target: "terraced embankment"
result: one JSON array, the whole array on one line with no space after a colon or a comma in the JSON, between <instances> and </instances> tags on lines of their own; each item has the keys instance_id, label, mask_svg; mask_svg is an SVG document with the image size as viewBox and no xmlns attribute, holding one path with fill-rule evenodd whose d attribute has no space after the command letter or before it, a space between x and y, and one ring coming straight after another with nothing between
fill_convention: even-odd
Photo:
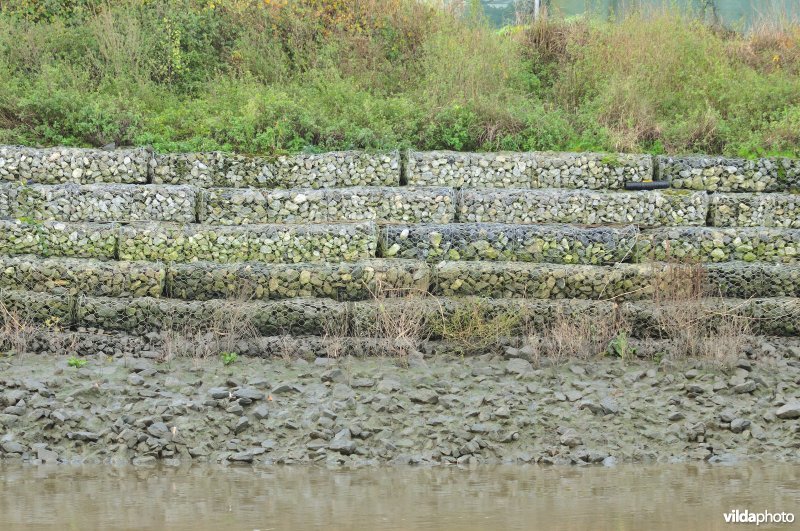
<instances>
[{"instance_id":1,"label":"terraced embankment","mask_svg":"<svg viewBox=\"0 0 800 531\"><path fill-rule=\"evenodd\" d=\"M465 305L464 297L482 297L485 308L576 308L621 312L634 323L651 314L656 295L680 291L693 280L667 274L673 261L706 262L699 293L724 297L735 313L752 319L755 333L792 335L798 330L798 260L800 245L799 163L793 160L650 157L637 155L540 153L339 153L263 158L217 153L159 155L140 149L113 151L0 147L0 246L2 302L30 320L56 322L63 331L101 333L117 330L144 333L178 327L211 325L223 300L251 316L261 334L355 335L362 314L407 306L400 296L430 294L419 307L436 306L440 314ZM645 186L655 179L668 180L673 189L630 191L630 184ZM431 326L423 336L436 339L438 326Z\"/></svg>"},{"instance_id":2,"label":"terraced embankment","mask_svg":"<svg viewBox=\"0 0 800 531\"><path fill-rule=\"evenodd\" d=\"M353 152L262 158L220 153L158 154L140 149L114 151L1 147L0 156L0 294L3 351L150 358L168 361L179 355L216 357L220 350L255 356L326 356L490 351L527 359L606 349L617 356L686 354L737 359L745 356L740 336L769 336L764 342L794 341L800 326L800 161L784 159L741 160L706 157L656 157L623 154L390 152L376 154ZM743 392L778 408L799 398L798 391L769 389L765 379L753 381ZM11 441L21 403L31 399L13 393L5 396L4 424ZM154 445L136 455L167 457L166 446ZM7 380L6 387L25 387L24 382Z\"/></svg>"}]
</instances>

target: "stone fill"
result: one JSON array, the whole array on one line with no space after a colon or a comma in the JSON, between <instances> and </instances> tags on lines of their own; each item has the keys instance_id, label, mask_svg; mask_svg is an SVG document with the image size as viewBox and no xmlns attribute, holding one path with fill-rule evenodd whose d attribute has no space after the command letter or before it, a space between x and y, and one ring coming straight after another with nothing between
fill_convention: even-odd
<instances>
[{"instance_id":1,"label":"stone fill","mask_svg":"<svg viewBox=\"0 0 800 531\"><path fill-rule=\"evenodd\" d=\"M796 336L800 295L800 161L786 158L736 159L719 157L592 153L337 152L266 157L217 152L158 154L146 149L31 148L0 146L0 294L5 310L0 317L96 335L121 334L129 341L177 330L217 331L233 316L252 336L291 335L361 339L392 338L387 348L403 350L411 335L452 342L454 325L473 318L511 322L511 335L546 329L572 317L630 323L632 335L647 339L665 334L663 318L671 305L707 316L709 327L722 326L713 313L750 321L751 333Z\"/></svg>"}]
</instances>

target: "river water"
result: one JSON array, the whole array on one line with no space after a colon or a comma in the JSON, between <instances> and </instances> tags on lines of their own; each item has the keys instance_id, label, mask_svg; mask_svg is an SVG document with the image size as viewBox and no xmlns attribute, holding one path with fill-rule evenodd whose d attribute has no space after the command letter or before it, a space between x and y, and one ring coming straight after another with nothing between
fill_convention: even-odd
<instances>
[{"instance_id":1,"label":"river water","mask_svg":"<svg viewBox=\"0 0 800 531\"><path fill-rule=\"evenodd\" d=\"M90 466L0 466L0 528L4 531L20 529L63 529L276 530L284 529L369 530L422 530L535 529L572 530L748 529L756 526L725 523L723 513L738 510L800 513L800 465L751 463L731 466L689 465L636 465L612 467L552 467L518 466L479 467L472 469L392 467L339 470L306 467L240 468L205 465L171 469L143 469ZM797 529L796 524L762 525L757 529Z\"/></svg>"}]
</instances>

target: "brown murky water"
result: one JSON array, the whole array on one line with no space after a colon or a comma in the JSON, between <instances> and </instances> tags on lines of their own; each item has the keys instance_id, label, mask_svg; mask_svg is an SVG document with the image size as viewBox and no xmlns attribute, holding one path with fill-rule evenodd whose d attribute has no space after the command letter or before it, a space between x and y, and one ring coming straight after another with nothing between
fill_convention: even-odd
<instances>
[{"instance_id":1,"label":"brown murky water","mask_svg":"<svg viewBox=\"0 0 800 531\"><path fill-rule=\"evenodd\" d=\"M300 467L260 469L201 466L179 469L118 469L106 467L54 467L0 466L0 530L21 529L106 529L232 530L327 529L403 530L552 529L570 530L707 529L756 529L755 525L725 523L723 514L734 509L800 513L800 465L751 463L732 466L674 465L577 468L520 466L482 467L474 469L390 467L342 471ZM798 529L799 523L770 526L762 525L757 528Z\"/></svg>"}]
</instances>

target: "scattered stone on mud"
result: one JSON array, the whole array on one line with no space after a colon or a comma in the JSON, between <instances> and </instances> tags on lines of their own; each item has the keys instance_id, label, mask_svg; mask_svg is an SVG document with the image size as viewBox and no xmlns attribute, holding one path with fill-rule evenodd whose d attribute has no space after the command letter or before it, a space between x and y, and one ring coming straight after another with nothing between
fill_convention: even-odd
<instances>
[{"instance_id":1,"label":"scattered stone on mud","mask_svg":"<svg viewBox=\"0 0 800 531\"><path fill-rule=\"evenodd\" d=\"M800 401L794 401L786 404L778 409L775 414L778 418L783 419L793 419L800 418Z\"/></svg>"},{"instance_id":2,"label":"scattered stone on mud","mask_svg":"<svg viewBox=\"0 0 800 531\"><path fill-rule=\"evenodd\" d=\"M410 398L411 401L414 402L426 404L434 404L438 403L439 398L437 393L430 389L419 389L411 393Z\"/></svg>"},{"instance_id":3,"label":"scattered stone on mud","mask_svg":"<svg viewBox=\"0 0 800 531\"><path fill-rule=\"evenodd\" d=\"M229 398L231 394L228 388L222 387L215 387L208 390L208 394L214 399L222 399Z\"/></svg>"},{"instance_id":4,"label":"scattered stone on mud","mask_svg":"<svg viewBox=\"0 0 800 531\"><path fill-rule=\"evenodd\" d=\"M530 362L524 359L520 358L511 358L506 364L506 373L521 376L531 372L532 370L532 366Z\"/></svg>"},{"instance_id":5,"label":"scattered stone on mud","mask_svg":"<svg viewBox=\"0 0 800 531\"><path fill-rule=\"evenodd\" d=\"M96 441L99 439L99 435L95 433L84 431L78 432L71 432L67 433L67 438L78 441Z\"/></svg>"},{"instance_id":6,"label":"scattered stone on mud","mask_svg":"<svg viewBox=\"0 0 800 531\"><path fill-rule=\"evenodd\" d=\"M189 461L234 463L252 465L319 463L328 466L359 466L383 463L432 464L519 463L612 465L640 461L701 460L722 463L742 459L796 460L800 341L786 339L753 352L729 366L694 360L655 361L606 359L539 364L503 353L478 356L426 355L424 365L388 358L345 358L308 362L298 359L264 359L241 356L228 367L216 359L174 359L165 365L153 359L90 354L83 369L68 368L63 358L44 355L0 359L0 459L40 463L95 463L175 466Z\"/></svg>"},{"instance_id":7,"label":"scattered stone on mud","mask_svg":"<svg viewBox=\"0 0 800 531\"><path fill-rule=\"evenodd\" d=\"M26 448L21 444L17 442L13 441L3 442L0 446L4 452L11 454L21 454L25 452Z\"/></svg>"},{"instance_id":8,"label":"scattered stone on mud","mask_svg":"<svg viewBox=\"0 0 800 531\"><path fill-rule=\"evenodd\" d=\"M741 384L737 385L732 388L732 391L737 394L750 393L756 390L757 384L751 380L747 380Z\"/></svg>"},{"instance_id":9,"label":"scattered stone on mud","mask_svg":"<svg viewBox=\"0 0 800 531\"><path fill-rule=\"evenodd\" d=\"M356 443L351 438L351 434L349 429L343 429L335 435L335 436L328 446L329 449L346 455L352 454L356 449Z\"/></svg>"},{"instance_id":10,"label":"scattered stone on mud","mask_svg":"<svg viewBox=\"0 0 800 531\"><path fill-rule=\"evenodd\" d=\"M750 426L750 421L742 418L736 418L731 421L730 428L733 433L740 433Z\"/></svg>"},{"instance_id":11,"label":"scattered stone on mud","mask_svg":"<svg viewBox=\"0 0 800 531\"><path fill-rule=\"evenodd\" d=\"M582 440L575 430L571 429L566 429L561 435L559 439L561 444L566 446L570 448L574 448L583 444Z\"/></svg>"},{"instance_id":12,"label":"scattered stone on mud","mask_svg":"<svg viewBox=\"0 0 800 531\"><path fill-rule=\"evenodd\" d=\"M250 426L250 420L245 416L241 416L237 421L234 428L234 433L238 434L246 429Z\"/></svg>"},{"instance_id":13,"label":"scattered stone on mud","mask_svg":"<svg viewBox=\"0 0 800 531\"><path fill-rule=\"evenodd\" d=\"M246 399L252 401L256 401L265 399L265 393L259 390L252 388L243 388L234 392L233 395L237 398L242 399Z\"/></svg>"}]
</instances>

